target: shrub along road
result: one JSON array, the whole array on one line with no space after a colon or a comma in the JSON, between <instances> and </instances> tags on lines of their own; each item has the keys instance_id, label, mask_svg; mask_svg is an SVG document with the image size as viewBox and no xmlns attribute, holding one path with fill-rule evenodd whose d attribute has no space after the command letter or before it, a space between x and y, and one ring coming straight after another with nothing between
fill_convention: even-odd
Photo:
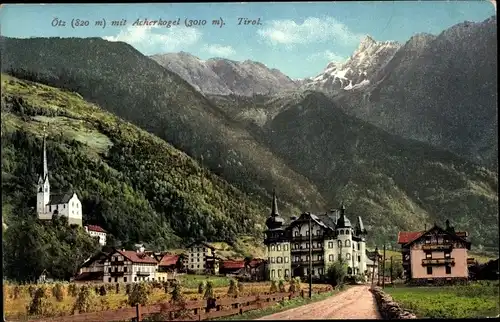
<instances>
[{"instance_id":1,"label":"shrub along road","mask_svg":"<svg viewBox=\"0 0 500 322\"><path fill-rule=\"evenodd\" d=\"M369 285L363 285L361 286L353 286L345 291L330 297L324 300L316 302L271 315L263 317L257 320L273 320L306 319L381 319L373 294L369 290Z\"/></svg>"}]
</instances>

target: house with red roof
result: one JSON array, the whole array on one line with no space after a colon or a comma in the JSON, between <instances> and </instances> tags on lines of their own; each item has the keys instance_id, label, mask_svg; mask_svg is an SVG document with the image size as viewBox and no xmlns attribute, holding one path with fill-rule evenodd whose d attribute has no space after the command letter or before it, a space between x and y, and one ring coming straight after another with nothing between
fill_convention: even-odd
<instances>
[{"instance_id":1,"label":"house with red roof","mask_svg":"<svg viewBox=\"0 0 500 322\"><path fill-rule=\"evenodd\" d=\"M229 275L236 275L240 273L245 267L245 261L243 260L224 260L220 262L219 268L219 272L220 274Z\"/></svg>"},{"instance_id":2,"label":"house with red roof","mask_svg":"<svg viewBox=\"0 0 500 322\"><path fill-rule=\"evenodd\" d=\"M140 249L136 251L122 250L114 249L109 255L104 264L103 282L110 283L125 283L145 281L155 281L158 266L158 262L155 258L153 254L148 254Z\"/></svg>"},{"instance_id":3,"label":"house with red roof","mask_svg":"<svg viewBox=\"0 0 500 322\"><path fill-rule=\"evenodd\" d=\"M468 257L468 250L470 250L471 244L467 239L468 235L467 232L455 232L454 227L450 226L449 220L446 220L446 226L444 229L435 224L433 227L425 231L403 232L398 232L398 244L402 246L403 270L408 282L419 284L442 282L452 282L462 280L467 280L469 276L468 266L473 260Z\"/></svg>"},{"instance_id":4,"label":"house with red roof","mask_svg":"<svg viewBox=\"0 0 500 322\"><path fill-rule=\"evenodd\" d=\"M176 274L183 271L184 265L184 259L185 255L181 254L172 254L166 253L159 259L157 272L156 273L156 279L159 281L167 281L175 278Z\"/></svg>"},{"instance_id":5,"label":"house with red roof","mask_svg":"<svg viewBox=\"0 0 500 322\"><path fill-rule=\"evenodd\" d=\"M91 236L93 237L97 237L101 246L105 246L106 244L106 238L107 232L101 227L97 225L85 225L84 228L87 233Z\"/></svg>"},{"instance_id":6,"label":"house with red roof","mask_svg":"<svg viewBox=\"0 0 500 322\"><path fill-rule=\"evenodd\" d=\"M73 282L78 283L102 283L104 274L104 263L110 254L104 252L100 252L95 255L91 257L83 263L79 270L78 274L76 276L73 280Z\"/></svg>"}]
</instances>

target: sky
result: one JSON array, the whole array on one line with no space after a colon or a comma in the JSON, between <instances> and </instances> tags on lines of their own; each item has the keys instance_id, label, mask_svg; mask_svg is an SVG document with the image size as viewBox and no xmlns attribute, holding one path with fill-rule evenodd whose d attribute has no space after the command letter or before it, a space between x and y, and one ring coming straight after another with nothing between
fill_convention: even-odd
<instances>
[{"instance_id":1,"label":"sky","mask_svg":"<svg viewBox=\"0 0 500 322\"><path fill-rule=\"evenodd\" d=\"M42 37L100 37L112 41L122 41L130 44L145 55L184 51L203 59L218 57L239 61L250 60L261 62L270 68L277 68L293 79L314 76L321 72L330 61L344 61L355 51L364 36L369 35L378 41L392 40L404 43L414 34L425 32L437 35L447 28L464 21L481 22L496 13L491 1L477 0L473 1L356 1L349 2L225 3L92 4L5 4L0 7L0 35L19 38ZM162 25L138 26L132 25L138 20L162 21ZM255 24L239 24L241 18L257 20ZM112 26L112 21L124 21L126 25ZM224 26L213 24L215 19L224 21ZM168 21L180 22L169 27ZM83 26L75 26L77 18ZM196 26L192 20L201 22Z\"/></svg>"}]
</instances>

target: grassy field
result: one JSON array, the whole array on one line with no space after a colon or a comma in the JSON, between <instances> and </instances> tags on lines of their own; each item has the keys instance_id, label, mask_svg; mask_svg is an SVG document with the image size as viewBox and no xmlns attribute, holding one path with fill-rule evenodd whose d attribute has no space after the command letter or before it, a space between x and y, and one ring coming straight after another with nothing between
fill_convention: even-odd
<instances>
[{"instance_id":1,"label":"grassy field","mask_svg":"<svg viewBox=\"0 0 500 322\"><path fill-rule=\"evenodd\" d=\"M4 311L6 319L23 319L27 317L27 307L31 301L27 285L20 286L17 298L14 298L14 289L15 285L9 284L4 284L3 288L4 296ZM227 295L228 287L230 279L225 277L211 277L207 280L206 276L198 275L184 275L180 278L183 286L182 289L185 298L189 300L202 299L203 295L198 293L198 288L199 282L209 280L214 283L214 292L216 297L223 297ZM119 294L114 289L108 291L106 296L97 296L93 311L103 311L128 307L127 302L128 296L125 292L125 286L121 285ZM49 300L51 304L51 316L70 315L77 297L70 296L68 289L69 283L64 284L64 297L62 301L57 301L55 297L51 296ZM243 296L248 295L261 294L270 291L270 282L257 282L255 283L243 283L243 292L239 295ZM171 295L165 293L164 289L153 289L148 300L148 304L170 301ZM313 290L325 286L322 284L313 284ZM307 288L307 284L301 284L302 289ZM47 284L52 288L53 284ZM32 285L37 287L40 285Z\"/></svg>"},{"instance_id":2,"label":"grassy field","mask_svg":"<svg viewBox=\"0 0 500 322\"><path fill-rule=\"evenodd\" d=\"M406 309L414 313L420 318L480 318L496 316L500 313L499 294L499 285L498 281L483 281L464 286L432 287L388 287L383 290L391 295L393 299Z\"/></svg>"}]
</instances>

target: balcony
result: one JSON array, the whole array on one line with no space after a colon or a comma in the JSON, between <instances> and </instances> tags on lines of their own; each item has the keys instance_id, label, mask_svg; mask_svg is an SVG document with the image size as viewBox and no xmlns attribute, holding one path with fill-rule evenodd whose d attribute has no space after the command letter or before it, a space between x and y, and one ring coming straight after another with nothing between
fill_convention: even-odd
<instances>
[{"instance_id":1,"label":"balcony","mask_svg":"<svg viewBox=\"0 0 500 322\"><path fill-rule=\"evenodd\" d=\"M455 265L455 259L453 258L438 258L434 259L422 259L422 265L426 266L429 265L444 265L448 264Z\"/></svg>"},{"instance_id":2,"label":"balcony","mask_svg":"<svg viewBox=\"0 0 500 322\"><path fill-rule=\"evenodd\" d=\"M124 261L112 261L111 260L110 265L115 266L122 266L124 265Z\"/></svg>"},{"instance_id":3,"label":"balcony","mask_svg":"<svg viewBox=\"0 0 500 322\"><path fill-rule=\"evenodd\" d=\"M150 276L151 273L149 272L143 271L140 271L136 272L136 275L139 276Z\"/></svg>"},{"instance_id":4,"label":"balcony","mask_svg":"<svg viewBox=\"0 0 500 322\"><path fill-rule=\"evenodd\" d=\"M440 251L451 250L453 246L454 245L450 243L446 243L444 244L426 244L422 246L422 250Z\"/></svg>"},{"instance_id":5,"label":"balcony","mask_svg":"<svg viewBox=\"0 0 500 322\"><path fill-rule=\"evenodd\" d=\"M124 272L122 271L112 271L111 273L110 271L110 276L113 277L122 277L124 276Z\"/></svg>"},{"instance_id":6,"label":"balcony","mask_svg":"<svg viewBox=\"0 0 500 322\"><path fill-rule=\"evenodd\" d=\"M292 264L297 265L309 265L309 260L294 260L296 259L292 260ZM312 265L324 265L324 261L323 259L321 260L312 260Z\"/></svg>"},{"instance_id":7,"label":"balcony","mask_svg":"<svg viewBox=\"0 0 500 322\"><path fill-rule=\"evenodd\" d=\"M310 236L294 236L291 238L292 242L308 242L309 240L323 240L324 236L320 234L321 235L313 234L311 238L311 239L308 237Z\"/></svg>"},{"instance_id":8,"label":"balcony","mask_svg":"<svg viewBox=\"0 0 500 322\"><path fill-rule=\"evenodd\" d=\"M293 253L305 253L309 252L309 248L304 247L302 248L292 248L291 251ZM314 247L310 249L313 251L311 252L323 252L324 250L324 248L322 247Z\"/></svg>"}]
</instances>

